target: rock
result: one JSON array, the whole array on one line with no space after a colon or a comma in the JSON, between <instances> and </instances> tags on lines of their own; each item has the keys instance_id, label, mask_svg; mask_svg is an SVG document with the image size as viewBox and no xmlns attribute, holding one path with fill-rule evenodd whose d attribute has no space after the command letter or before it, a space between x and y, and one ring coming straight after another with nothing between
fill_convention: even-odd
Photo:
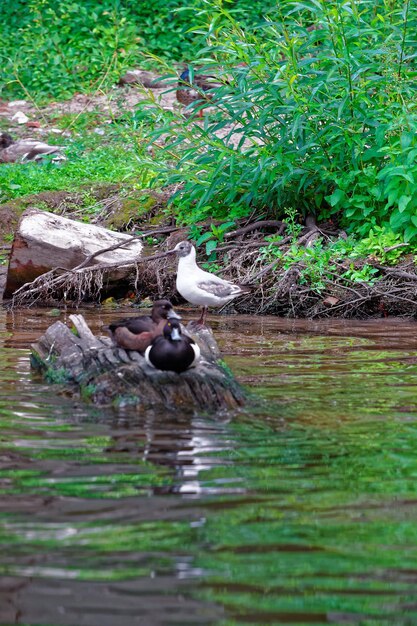
<instances>
[{"instance_id":1,"label":"rock","mask_svg":"<svg viewBox=\"0 0 417 626\"><path fill-rule=\"evenodd\" d=\"M160 80L159 76L149 71L143 70L135 69L133 70L128 70L125 75L120 78L119 83L120 85L133 84L139 84L146 88L155 89L164 88L170 85L166 81Z\"/></svg>"},{"instance_id":2,"label":"rock","mask_svg":"<svg viewBox=\"0 0 417 626\"><path fill-rule=\"evenodd\" d=\"M244 403L245 395L243 390L230 373L221 365L213 354L219 351L211 330L206 328L201 336L195 328L193 334L197 340L204 356L196 366L180 374L158 370L148 365L142 355L135 351L126 351L113 344L109 337L95 337L81 315L71 315L70 318L76 328L77 334L60 321L54 323L32 348L31 362L33 368L41 370L47 381L69 385L97 405L134 405L143 411L157 408L211 411L236 408Z\"/></svg>"},{"instance_id":3,"label":"rock","mask_svg":"<svg viewBox=\"0 0 417 626\"><path fill-rule=\"evenodd\" d=\"M125 246L98 255L89 261L88 265L106 264L110 266L107 275L109 284L116 283L128 275L131 268L127 267L140 257L143 247L142 243L125 234L113 232L104 228L72 220L30 207L23 214L19 222L13 243L9 263L4 297L11 297L18 288L54 268L72 269L84 262L93 254L101 250L125 241Z\"/></svg>"},{"instance_id":4,"label":"rock","mask_svg":"<svg viewBox=\"0 0 417 626\"><path fill-rule=\"evenodd\" d=\"M21 111L17 111L12 117L12 121L16 121L19 124L25 124L27 121L28 123L29 118L25 113Z\"/></svg>"},{"instance_id":5,"label":"rock","mask_svg":"<svg viewBox=\"0 0 417 626\"><path fill-rule=\"evenodd\" d=\"M323 299L323 305L327 307L331 307L335 306L340 302L340 298L339 298L332 296L327 296L327 297Z\"/></svg>"}]
</instances>

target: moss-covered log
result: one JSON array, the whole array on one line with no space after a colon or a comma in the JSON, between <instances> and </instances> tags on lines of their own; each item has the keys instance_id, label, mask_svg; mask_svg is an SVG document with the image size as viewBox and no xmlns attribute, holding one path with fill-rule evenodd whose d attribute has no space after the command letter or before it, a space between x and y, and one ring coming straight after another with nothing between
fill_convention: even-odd
<instances>
[{"instance_id":1,"label":"moss-covered log","mask_svg":"<svg viewBox=\"0 0 417 626\"><path fill-rule=\"evenodd\" d=\"M60 321L55 322L32 347L32 367L41 371L47 381L69 384L79 391L84 398L89 398L97 405L117 405L132 404L144 409L159 407L172 408L216 410L226 408L235 408L244 403L244 392L238 383L219 362L218 348L212 333L208 328L191 328L190 333L200 346L202 357L198 365L180 374L155 369L147 364L143 356L135 351L128 351L115 346L109 337L95 337L81 315L69 316L75 327L76 333Z\"/></svg>"}]
</instances>

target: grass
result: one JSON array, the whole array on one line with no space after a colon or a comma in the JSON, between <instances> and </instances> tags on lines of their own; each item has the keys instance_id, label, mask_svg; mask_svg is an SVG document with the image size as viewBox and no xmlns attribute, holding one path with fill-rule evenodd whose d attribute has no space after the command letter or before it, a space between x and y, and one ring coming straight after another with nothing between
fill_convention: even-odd
<instances>
[{"instance_id":1,"label":"grass","mask_svg":"<svg viewBox=\"0 0 417 626\"><path fill-rule=\"evenodd\" d=\"M125 183L142 188L148 185L152 175L150 171L139 164L138 157L141 148L137 144L131 128L122 125L105 125L104 136L93 131L104 126L96 126L101 117L97 114L87 113L77 117L76 123L72 116L65 115L53 123L58 128L71 128L71 137L53 134L41 138L50 143L66 145L64 152L68 160L56 163L49 159L39 162L3 164L0 169L0 203L16 198L45 191L60 190L70 191L79 189L91 183Z\"/></svg>"},{"instance_id":2,"label":"grass","mask_svg":"<svg viewBox=\"0 0 417 626\"><path fill-rule=\"evenodd\" d=\"M2 47L0 53L0 98L12 99L33 97L36 102L67 98L78 92L91 92L109 89L127 69L134 67L148 68L152 66L151 55L160 55L171 64L193 59L196 50L204 44L204 34L191 29L199 20L199 15L205 4L204 0L191 0L188 4L181 0L158 0L157 4L127 0L37 0L14 0L8 3L0 3L0 23L2 27ZM248 28L255 28L275 4L275 0L233 0L228 6Z\"/></svg>"}]
</instances>

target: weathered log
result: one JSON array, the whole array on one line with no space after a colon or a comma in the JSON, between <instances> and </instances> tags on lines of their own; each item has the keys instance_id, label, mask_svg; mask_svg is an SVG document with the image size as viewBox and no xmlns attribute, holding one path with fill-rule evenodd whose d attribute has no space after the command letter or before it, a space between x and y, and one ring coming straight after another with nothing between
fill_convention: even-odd
<instances>
[{"instance_id":1,"label":"weathered log","mask_svg":"<svg viewBox=\"0 0 417 626\"><path fill-rule=\"evenodd\" d=\"M13 244L9 262L5 292L4 296L8 298L21 286L32 281L39 276L55 268L71 269L91 258L90 265L105 264L111 268L105 277L109 283L116 283L128 275L132 268L123 266L139 258L144 244L128 235L118 233L96 226L72 220L31 207L23 213L18 225ZM118 249L107 250L116 244ZM99 251L104 249L108 251L98 254Z\"/></svg>"},{"instance_id":2,"label":"weathered log","mask_svg":"<svg viewBox=\"0 0 417 626\"><path fill-rule=\"evenodd\" d=\"M109 337L95 337L81 315L70 315L77 334L60 321L55 322L36 343L32 345L31 362L33 368L40 370L47 381L68 384L98 405L134 405L141 409L159 408L201 410L233 409L244 403L244 391L234 378L218 360L219 350L211 329L191 326L190 335L198 342L203 356L197 365L180 374L168 371L160 371L148 365L140 352L123 350L112 343Z\"/></svg>"}]
</instances>

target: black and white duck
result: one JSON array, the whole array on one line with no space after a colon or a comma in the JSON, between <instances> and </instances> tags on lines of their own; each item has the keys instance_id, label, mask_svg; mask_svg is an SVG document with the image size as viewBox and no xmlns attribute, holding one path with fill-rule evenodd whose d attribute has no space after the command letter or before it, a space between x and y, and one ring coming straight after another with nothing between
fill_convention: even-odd
<instances>
[{"instance_id":1,"label":"black and white duck","mask_svg":"<svg viewBox=\"0 0 417 626\"><path fill-rule=\"evenodd\" d=\"M173 371L179 373L183 372L198 362L200 358L200 348L191 338L182 334L180 322L176 319L168 319L163 329L163 335L155 338L145 352L145 358L148 364L160 370L169 371Z\"/></svg>"}]
</instances>

